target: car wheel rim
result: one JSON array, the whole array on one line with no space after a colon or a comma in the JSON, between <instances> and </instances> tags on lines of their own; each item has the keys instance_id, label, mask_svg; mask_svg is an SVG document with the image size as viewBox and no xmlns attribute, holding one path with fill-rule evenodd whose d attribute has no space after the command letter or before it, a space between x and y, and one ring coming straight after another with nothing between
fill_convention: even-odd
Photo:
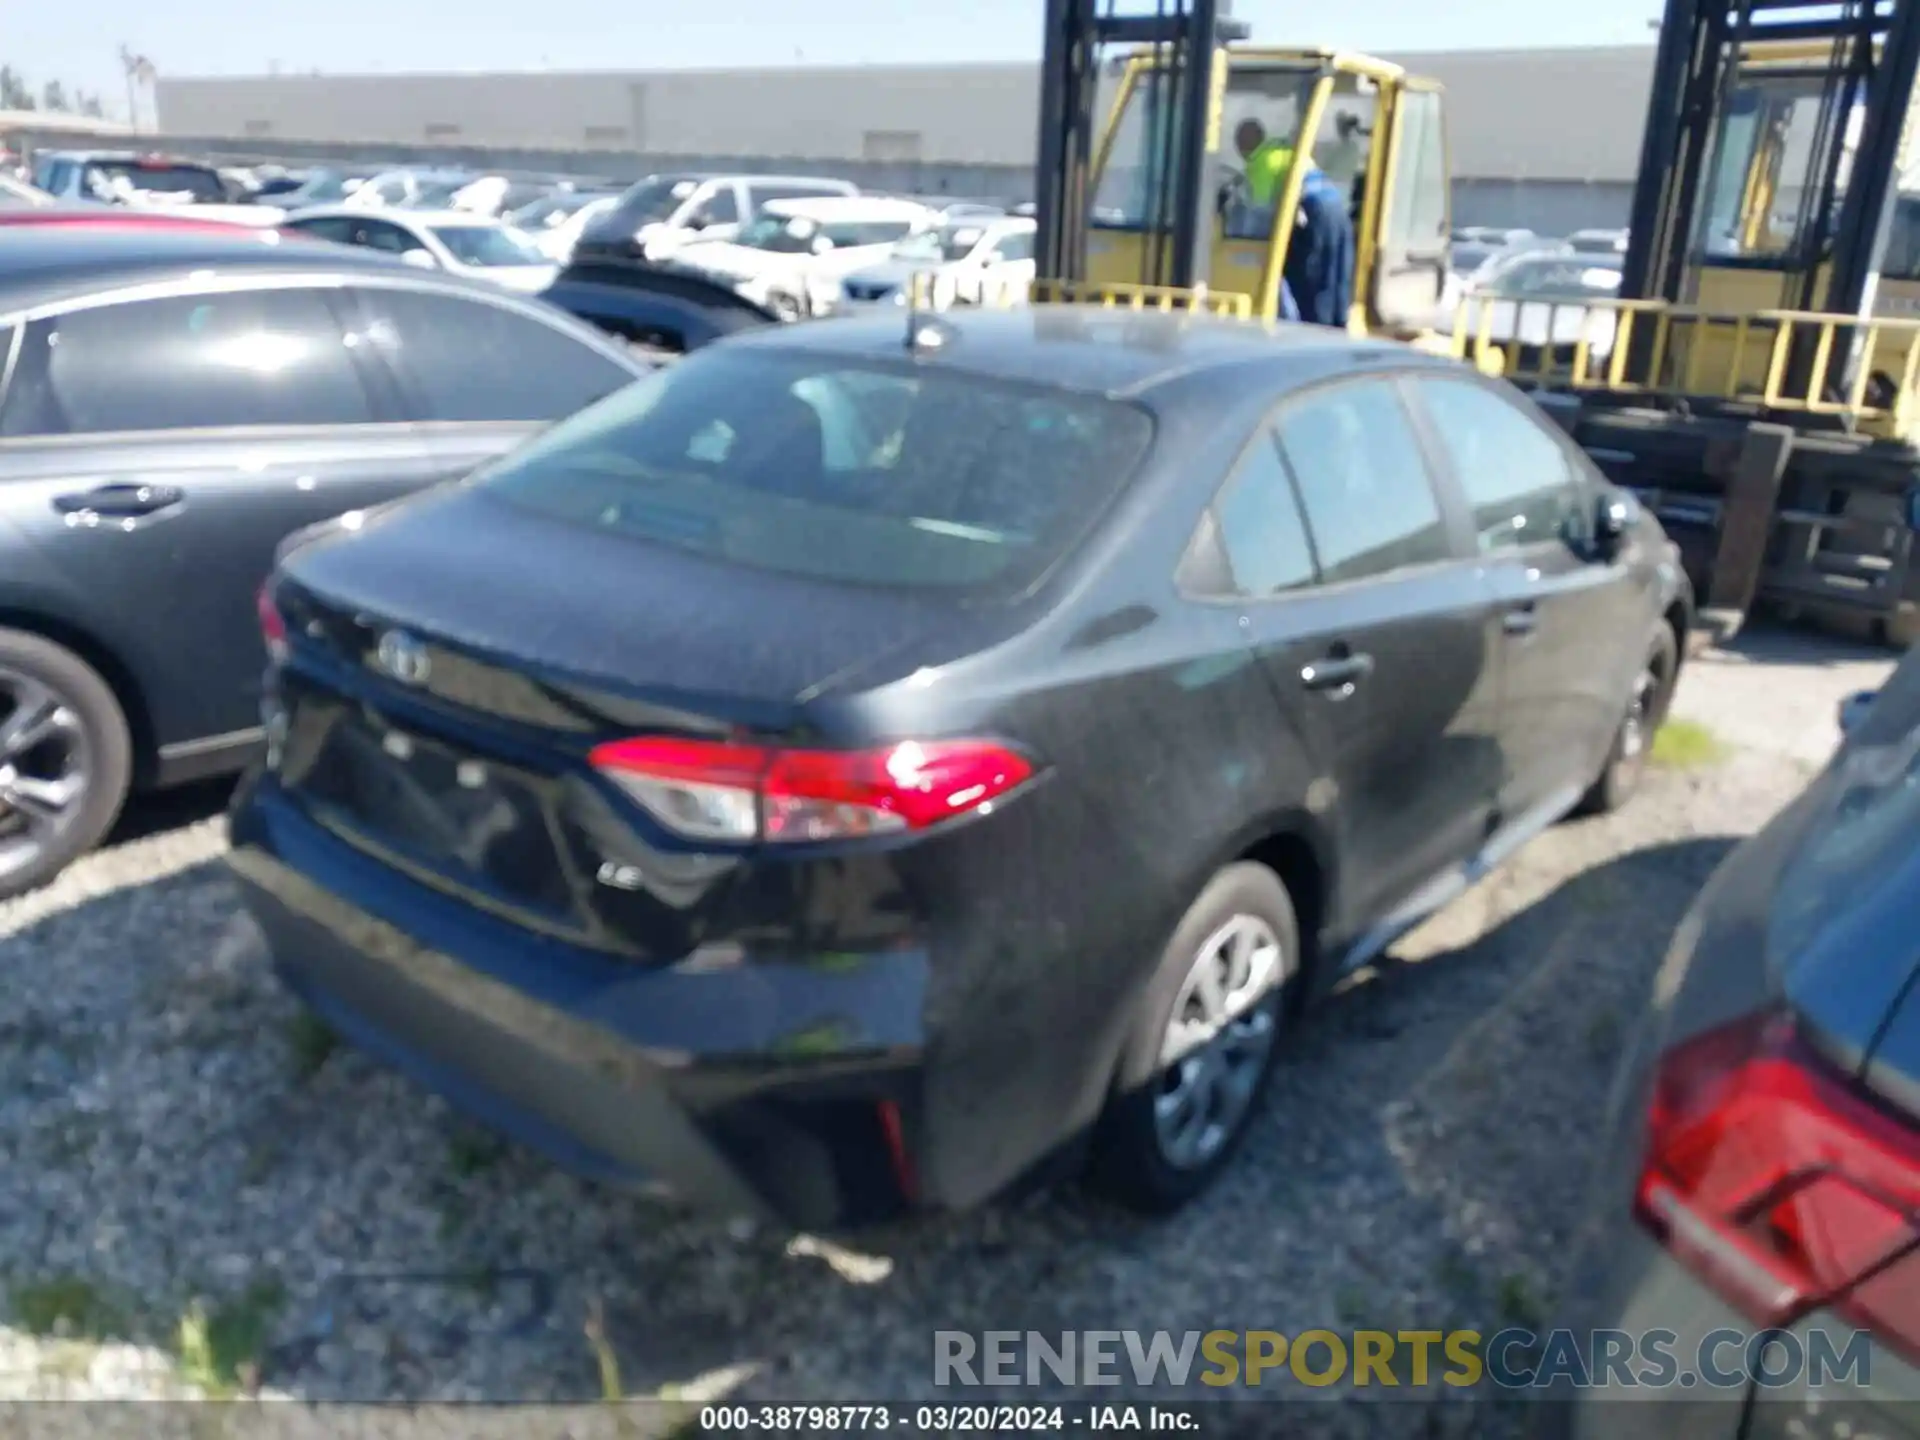
<instances>
[{"instance_id":1,"label":"car wheel rim","mask_svg":"<svg viewBox=\"0 0 1920 1440\"><path fill-rule=\"evenodd\" d=\"M1636 764L1646 752L1661 675L1655 666L1648 664L1637 678L1621 737L1621 759Z\"/></svg>"},{"instance_id":2,"label":"car wheel rim","mask_svg":"<svg viewBox=\"0 0 1920 1440\"><path fill-rule=\"evenodd\" d=\"M1159 1086L1154 1108L1156 1134L1163 1158L1176 1169L1192 1170L1214 1159L1234 1136L1249 1113L1276 1036L1278 991L1286 973L1287 958L1275 930L1261 917L1238 914L1211 934L1197 952L1176 999L1161 1046Z\"/></svg>"},{"instance_id":3,"label":"car wheel rim","mask_svg":"<svg viewBox=\"0 0 1920 1440\"><path fill-rule=\"evenodd\" d=\"M57 693L38 679L0 667L0 876L10 875L33 863L71 824L84 799L88 782L88 744L78 713Z\"/></svg>"}]
</instances>

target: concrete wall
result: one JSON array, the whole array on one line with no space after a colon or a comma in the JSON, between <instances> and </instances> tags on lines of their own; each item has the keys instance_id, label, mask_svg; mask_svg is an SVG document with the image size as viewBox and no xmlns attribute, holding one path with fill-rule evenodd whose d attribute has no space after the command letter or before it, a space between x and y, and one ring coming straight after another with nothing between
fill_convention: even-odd
<instances>
[{"instance_id":1,"label":"concrete wall","mask_svg":"<svg viewBox=\"0 0 1920 1440\"><path fill-rule=\"evenodd\" d=\"M704 72L377 76L310 76L223 80L163 80L158 84L159 111L166 134L620 151L666 154L749 154L786 159L1005 163L1032 155L1036 142L1037 78L1034 67L975 65Z\"/></svg>"},{"instance_id":2,"label":"concrete wall","mask_svg":"<svg viewBox=\"0 0 1920 1440\"><path fill-rule=\"evenodd\" d=\"M266 144L293 140L603 153L610 156L756 156L768 161L1030 167L1036 143L1038 73L1034 64L715 71L339 76L158 80L157 101L164 133L174 137L224 136ZM1650 46L1589 49L1408 54L1394 58L1447 86L1455 173L1468 178L1600 182L1632 179L1653 58Z\"/></svg>"}]
</instances>

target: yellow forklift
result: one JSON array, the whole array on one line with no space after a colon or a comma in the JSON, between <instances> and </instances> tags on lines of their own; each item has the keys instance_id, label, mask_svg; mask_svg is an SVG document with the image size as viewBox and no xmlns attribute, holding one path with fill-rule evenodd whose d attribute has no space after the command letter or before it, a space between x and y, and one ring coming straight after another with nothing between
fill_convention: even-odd
<instances>
[{"instance_id":1,"label":"yellow forklift","mask_svg":"<svg viewBox=\"0 0 1920 1440\"><path fill-rule=\"evenodd\" d=\"M1252 48L1215 0L1161 0L1152 12L1121 13L1117 0L1049 0L1038 174L1039 276L1032 298L1274 317L1290 241L1304 170L1295 164L1277 201L1262 214L1235 198L1246 122L1352 187L1357 262L1349 329L1438 347L1535 390L1614 479L1642 493L1681 543L1710 627L1730 634L1759 599L1787 610L1847 611L1902 646L1915 639L1920 570L1913 553L1920 522L1920 180L1909 104L1920 54L1920 3L1901 0L1669 0L1661 28L1620 298L1571 301L1577 339L1562 345L1561 305L1544 302L1546 344L1522 347L1492 337L1494 306L1467 298L1455 315L1439 316L1448 259L1450 169L1441 89L1386 62L1338 51Z\"/></svg>"},{"instance_id":2,"label":"yellow forklift","mask_svg":"<svg viewBox=\"0 0 1920 1440\"><path fill-rule=\"evenodd\" d=\"M1249 151L1268 144L1313 162L1350 196L1355 233L1355 284L1348 328L1432 345L1451 344L1449 318L1440 314L1449 261L1450 175L1442 89L1380 59L1345 51L1251 46L1221 0L1156 0L1152 9L1123 10L1118 0L1048 0L1036 184L1038 276L1031 298L1172 308L1190 305L1249 318L1276 319L1294 225L1274 222L1297 214L1307 170L1291 164L1277 193L1261 204L1246 182Z\"/></svg>"},{"instance_id":3,"label":"yellow forklift","mask_svg":"<svg viewBox=\"0 0 1920 1440\"><path fill-rule=\"evenodd\" d=\"M1912 93L1920 60L1920 7L1907 0L1858 0L1821 4L1761 0L1669 0L1662 23L1619 299L1583 304L1574 343L1541 346L1509 378L1573 402L1573 434L1616 480L1641 492L1682 544L1708 624L1731 631L1757 601L1782 611L1847 615L1865 621L1898 646L1914 643L1920 582L1914 539L1920 519L1920 187L1914 181ZM1518 358L1476 332L1476 316L1462 316L1455 351L1492 368Z\"/></svg>"}]
</instances>

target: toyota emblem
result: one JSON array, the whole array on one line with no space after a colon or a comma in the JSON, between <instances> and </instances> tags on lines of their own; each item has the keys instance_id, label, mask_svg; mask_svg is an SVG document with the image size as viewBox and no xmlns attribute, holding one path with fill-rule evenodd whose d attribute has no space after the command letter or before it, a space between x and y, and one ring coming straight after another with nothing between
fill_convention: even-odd
<instances>
[{"instance_id":1,"label":"toyota emblem","mask_svg":"<svg viewBox=\"0 0 1920 1440\"><path fill-rule=\"evenodd\" d=\"M429 677L431 664L426 646L417 638L403 631L393 630L384 633L378 641L375 657L378 668L405 685L416 686L424 684Z\"/></svg>"}]
</instances>

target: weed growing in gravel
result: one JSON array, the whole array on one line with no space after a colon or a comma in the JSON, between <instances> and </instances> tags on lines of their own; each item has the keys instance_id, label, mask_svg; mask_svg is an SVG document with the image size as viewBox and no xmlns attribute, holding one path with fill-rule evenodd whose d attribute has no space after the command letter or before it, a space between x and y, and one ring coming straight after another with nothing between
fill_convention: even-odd
<instances>
[{"instance_id":1,"label":"weed growing in gravel","mask_svg":"<svg viewBox=\"0 0 1920 1440\"><path fill-rule=\"evenodd\" d=\"M237 1297L219 1303L210 1309L196 1299L180 1321L177 1337L178 1362L183 1378L214 1398L230 1398L241 1391L257 1389L261 1361L286 1294L277 1280L258 1281Z\"/></svg>"},{"instance_id":2,"label":"weed growing in gravel","mask_svg":"<svg viewBox=\"0 0 1920 1440\"><path fill-rule=\"evenodd\" d=\"M618 1403L625 1398L617 1359L606 1335L604 1307L600 1299L596 1296L589 1303L587 1316L583 1326L583 1333L594 1354L599 1374L601 1393L604 1402L610 1404Z\"/></svg>"},{"instance_id":3,"label":"weed growing in gravel","mask_svg":"<svg viewBox=\"0 0 1920 1440\"><path fill-rule=\"evenodd\" d=\"M1498 1304L1501 1317L1505 1322L1516 1327L1537 1328L1543 1321L1543 1313L1525 1276L1511 1272L1501 1279L1498 1291Z\"/></svg>"},{"instance_id":4,"label":"weed growing in gravel","mask_svg":"<svg viewBox=\"0 0 1920 1440\"><path fill-rule=\"evenodd\" d=\"M21 1327L33 1336L98 1340L122 1336L127 1323L123 1311L87 1279L69 1276L10 1285L8 1295L11 1312Z\"/></svg>"},{"instance_id":5,"label":"weed growing in gravel","mask_svg":"<svg viewBox=\"0 0 1920 1440\"><path fill-rule=\"evenodd\" d=\"M1683 719L1669 719L1656 733L1649 757L1654 764L1675 769L1698 769L1717 763L1726 757L1729 748L1709 727L1694 721Z\"/></svg>"},{"instance_id":6,"label":"weed growing in gravel","mask_svg":"<svg viewBox=\"0 0 1920 1440\"><path fill-rule=\"evenodd\" d=\"M295 1082L304 1084L315 1076L339 1046L339 1037L325 1022L311 1012L304 1010L287 1022L287 1037L291 1053L291 1063Z\"/></svg>"},{"instance_id":7,"label":"weed growing in gravel","mask_svg":"<svg viewBox=\"0 0 1920 1440\"><path fill-rule=\"evenodd\" d=\"M498 1138L487 1132L463 1126L455 1131L448 1137L448 1161L453 1173L462 1178L472 1178L491 1168L501 1160L505 1153L505 1146Z\"/></svg>"}]
</instances>

